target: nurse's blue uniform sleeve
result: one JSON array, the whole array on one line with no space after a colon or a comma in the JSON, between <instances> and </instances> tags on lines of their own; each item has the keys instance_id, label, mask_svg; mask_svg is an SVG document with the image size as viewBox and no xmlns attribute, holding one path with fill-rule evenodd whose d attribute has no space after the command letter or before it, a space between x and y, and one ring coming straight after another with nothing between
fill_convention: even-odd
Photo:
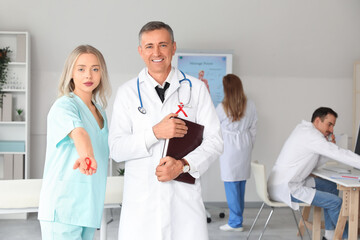
<instances>
[{"instance_id":1,"label":"nurse's blue uniform sleeve","mask_svg":"<svg viewBox=\"0 0 360 240\"><path fill-rule=\"evenodd\" d=\"M48 127L52 134L50 135L52 143L56 144L57 148L59 145L70 141L70 137L68 135L72 130L78 127L83 127L83 125L78 107L74 100L69 97L62 97L55 102L50 111L48 115Z\"/></svg>"}]
</instances>

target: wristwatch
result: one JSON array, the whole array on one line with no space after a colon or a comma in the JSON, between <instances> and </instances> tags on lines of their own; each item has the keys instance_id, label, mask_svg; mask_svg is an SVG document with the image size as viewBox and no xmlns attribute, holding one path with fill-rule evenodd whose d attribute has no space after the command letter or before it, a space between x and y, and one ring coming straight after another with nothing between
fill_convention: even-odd
<instances>
[{"instance_id":1,"label":"wristwatch","mask_svg":"<svg viewBox=\"0 0 360 240\"><path fill-rule=\"evenodd\" d=\"M182 169L183 173L185 173L189 172L190 168L189 164L183 159L180 159L181 163L182 161L183 167L183 171Z\"/></svg>"}]
</instances>

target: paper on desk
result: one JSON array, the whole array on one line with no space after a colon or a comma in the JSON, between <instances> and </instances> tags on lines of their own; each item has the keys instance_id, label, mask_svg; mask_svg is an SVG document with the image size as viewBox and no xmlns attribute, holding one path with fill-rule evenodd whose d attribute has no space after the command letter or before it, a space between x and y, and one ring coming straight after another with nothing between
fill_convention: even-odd
<instances>
[{"instance_id":1,"label":"paper on desk","mask_svg":"<svg viewBox=\"0 0 360 240\"><path fill-rule=\"evenodd\" d=\"M346 174L351 173L351 170L337 167L333 166L326 166L322 168L324 170L338 173L339 174Z\"/></svg>"}]
</instances>

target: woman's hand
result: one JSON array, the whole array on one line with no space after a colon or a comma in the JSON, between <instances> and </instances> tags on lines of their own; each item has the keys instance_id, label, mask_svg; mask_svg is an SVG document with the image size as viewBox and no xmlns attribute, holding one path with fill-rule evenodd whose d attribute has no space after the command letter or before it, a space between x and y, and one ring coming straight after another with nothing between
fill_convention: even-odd
<instances>
[{"instance_id":1,"label":"woman's hand","mask_svg":"<svg viewBox=\"0 0 360 240\"><path fill-rule=\"evenodd\" d=\"M73 166L73 168L74 170L78 168L79 168L79 170L82 174L89 175L95 174L97 169L97 163L95 159L91 157L81 157L76 160Z\"/></svg>"}]
</instances>

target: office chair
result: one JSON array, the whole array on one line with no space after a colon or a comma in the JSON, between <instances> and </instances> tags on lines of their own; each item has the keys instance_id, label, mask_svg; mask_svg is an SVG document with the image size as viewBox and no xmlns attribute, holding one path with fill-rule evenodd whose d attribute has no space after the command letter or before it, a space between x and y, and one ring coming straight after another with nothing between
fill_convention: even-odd
<instances>
[{"instance_id":1,"label":"office chair","mask_svg":"<svg viewBox=\"0 0 360 240\"><path fill-rule=\"evenodd\" d=\"M284 203L270 200L268 195L267 188L267 180L266 176L265 167L264 165L257 162L251 162L251 166L253 175L255 180L257 194L263 202L263 203L257 214L257 215L251 227L246 239L250 239L249 238L254 227L266 203L270 208L271 206L271 210L264 226L261 234L258 239L260 240L262 237L270 220L275 208L290 207ZM299 225L294 212L291 208L299 233L300 232ZM298 204L303 207L305 206L309 206L310 205L303 203ZM311 237L308 229L305 224L305 226L306 230L311 240ZM301 216L301 219L305 222L302 217L302 215L300 210L299 208L299 212ZM301 239L303 239L301 234Z\"/></svg>"}]
</instances>

